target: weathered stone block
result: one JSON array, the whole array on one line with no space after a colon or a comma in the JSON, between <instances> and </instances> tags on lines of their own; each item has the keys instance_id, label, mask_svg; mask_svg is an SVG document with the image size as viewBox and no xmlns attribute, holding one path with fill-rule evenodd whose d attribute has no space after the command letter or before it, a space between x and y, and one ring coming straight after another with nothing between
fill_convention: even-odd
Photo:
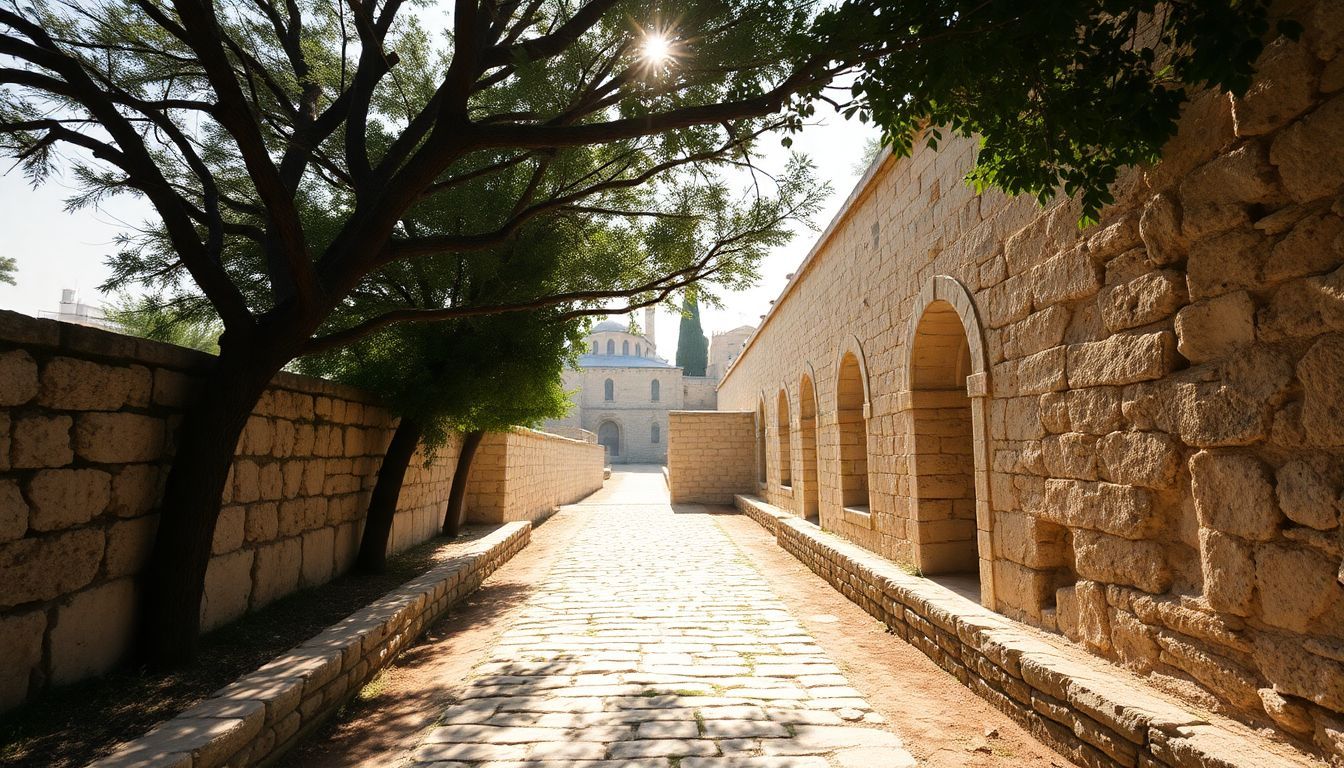
<instances>
[{"instance_id":1,"label":"weathered stone block","mask_svg":"<svg viewBox=\"0 0 1344 768\"><path fill-rule=\"evenodd\" d=\"M70 683L108 670L118 662L128 649L134 629L137 612L134 580L121 578L78 593L57 609L55 621L50 633L50 652L52 681L58 684Z\"/></svg>"},{"instance_id":2,"label":"weathered stone block","mask_svg":"<svg viewBox=\"0 0 1344 768\"><path fill-rule=\"evenodd\" d=\"M20 539L28 529L28 522L30 510L22 495L17 480L0 480L0 543Z\"/></svg>"},{"instance_id":3,"label":"weathered stone block","mask_svg":"<svg viewBox=\"0 0 1344 768\"><path fill-rule=\"evenodd\" d=\"M334 567L335 530L329 526L307 532L302 538L302 575L301 584L305 586L313 586L325 583L330 580Z\"/></svg>"},{"instance_id":4,"label":"weathered stone block","mask_svg":"<svg viewBox=\"0 0 1344 768\"><path fill-rule=\"evenodd\" d=\"M76 422L74 440L76 450L80 457L90 461L105 463L126 463L152 461L162 457L164 445L164 424L161 419L132 413L82 413Z\"/></svg>"},{"instance_id":5,"label":"weathered stone block","mask_svg":"<svg viewBox=\"0 0 1344 768\"><path fill-rule=\"evenodd\" d=\"M1031 269L1029 281L1035 306L1040 309L1060 303L1094 296L1101 287L1101 270L1088 256L1084 248L1076 248L1053 257Z\"/></svg>"},{"instance_id":6,"label":"weathered stone block","mask_svg":"<svg viewBox=\"0 0 1344 768\"><path fill-rule=\"evenodd\" d=\"M1158 489L1166 489L1175 486L1181 458L1175 442L1167 434L1158 432L1112 432L1103 437L1097 444L1099 458L1104 476L1109 480L1116 483Z\"/></svg>"},{"instance_id":7,"label":"weathered stone block","mask_svg":"<svg viewBox=\"0 0 1344 768\"><path fill-rule=\"evenodd\" d=\"M1111 649L1109 611L1104 587L1096 582L1088 581L1080 581L1076 584L1075 591L1078 614L1077 631L1082 642L1090 648L1101 653L1106 653Z\"/></svg>"},{"instance_id":8,"label":"weathered stone block","mask_svg":"<svg viewBox=\"0 0 1344 768\"><path fill-rule=\"evenodd\" d=\"M141 367L129 368L65 357L56 357L47 362L42 368L39 403L50 408L74 411L115 411L131 400L133 392L137 399L145 398L150 387L148 370Z\"/></svg>"},{"instance_id":9,"label":"weathered stone block","mask_svg":"<svg viewBox=\"0 0 1344 768\"><path fill-rule=\"evenodd\" d=\"M213 554L218 555L233 551L239 548L243 543L245 534L246 508L240 505L235 505L222 508L216 522L212 546Z\"/></svg>"},{"instance_id":10,"label":"weathered stone block","mask_svg":"<svg viewBox=\"0 0 1344 768\"><path fill-rule=\"evenodd\" d=\"M1084 480L1097 480L1096 437L1082 433L1069 432L1064 434L1048 436L1041 441L1041 453L1046 470L1051 475L1058 478L1072 478Z\"/></svg>"},{"instance_id":11,"label":"weathered stone block","mask_svg":"<svg viewBox=\"0 0 1344 768\"><path fill-rule=\"evenodd\" d=\"M1032 515L1015 512L1001 512L995 516L995 523L993 531L994 551L997 556L1005 557L1030 568L1045 569L1058 566L1063 560L1064 528L1042 520Z\"/></svg>"},{"instance_id":12,"label":"weathered stone block","mask_svg":"<svg viewBox=\"0 0 1344 768\"><path fill-rule=\"evenodd\" d=\"M1296 699L1286 697L1271 688L1263 688L1258 690L1263 709L1275 723L1286 730L1299 736L1307 735L1314 730L1309 708Z\"/></svg>"},{"instance_id":13,"label":"weathered stone block","mask_svg":"<svg viewBox=\"0 0 1344 768\"><path fill-rule=\"evenodd\" d=\"M302 564L302 541L297 537L283 540L256 550L256 562L254 583L250 603L251 608L255 610L295 590L299 583Z\"/></svg>"},{"instance_id":14,"label":"weathered stone block","mask_svg":"<svg viewBox=\"0 0 1344 768\"><path fill-rule=\"evenodd\" d=\"M1257 317L1259 336L1263 341L1278 341L1313 337L1323 332L1344 330L1344 270L1329 275L1296 279L1282 285L1273 293L1267 306L1260 310Z\"/></svg>"},{"instance_id":15,"label":"weathered stone block","mask_svg":"<svg viewBox=\"0 0 1344 768\"><path fill-rule=\"evenodd\" d=\"M1178 312L1175 319L1178 352L1192 363L1200 363L1218 359L1239 348L1252 344L1255 339L1254 313L1255 306L1249 294L1243 290L1223 295L1187 306Z\"/></svg>"},{"instance_id":16,"label":"weathered stone block","mask_svg":"<svg viewBox=\"0 0 1344 768\"><path fill-rule=\"evenodd\" d=\"M0 354L0 406L13 406L25 404L34 398L39 393L38 370L36 363L28 352L20 349Z\"/></svg>"},{"instance_id":17,"label":"weathered stone block","mask_svg":"<svg viewBox=\"0 0 1344 768\"><path fill-rule=\"evenodd\" d=\"M1335 581L1336 566L1309 549L1273 544L1259 546L1256 551L1256 584L1260 596L1261 616L1266 623L1294 632L1306 632L1313 626L1314 620L1344 596L1344 586Z\"/></svg>"},{"instance_id":18,"label":"weathered stone block","mask_svg":"<svg viewBox=\"0 0 1344 768\"><path fill-rule=\"evenodd\" d=\"M73 420L68 416L52 416L30 415L17 418L14 422L10 457L12 468L19 469L65 466L73 461L74 453L71 447L70 433Z\"/></svg>"},{"instance_id":19,"label":"weathered stone block","mask_svg":"<svg viewBox=\"0 0 1344 768\"><path fill-rule=\"evenodd\" d=\"M1083 529L1074 532L1075 567L1079 576L1099 582L1129 585L1153 594L1162 594L1170 588L1172 576L1168 559L1161 543L1149 540L1129 540L1097 531Z\"/></svg>"},{"instance_id":20,"label":"weathered stone block","mask_svg":"<svg viewBox=\"0 0 1344 768\"><path fill-rule=\"evenodd\" d=\"M1297 364L1297 376L1303 388L1302 423L1308 437L1314 445L1327 446L1344 445L1344 375L1344 335L1330 335L1317 340Z\"/></svg>"},{"instance_id":21,"label":"weathered stone block","mask_svg":"<svg viewBox=\"0 0 1344 768\"><path fill-rule=\"evenodd\" d=\"M220 626L243 614L247 611L253 588L251 575L254 555L252 550L240 550L211 558L207 568L204 593L201 608L201 623L204 631Z\"/></svg>"},{"instance_id":22,"label":"weathered stone block","mask_svg":"<svg viewBox=\"0 0 1344 768\"><path fill-rule=\"evenodd\" d=\"M1255 567L1252 547L1244 541L1208 528L1200 528L1200 555L1203 578L1203 592L1211 607L1216 610L1241 616L1250 616L1252 612L1252 601L1255 584Z\"/></svg>"},{"instance_id":23,"label":"weathered stone block","mask_svg":"<svg viewBox=\"0 0 1344 768\"><path fill-rule=\"evenodd\" d=\"M0 711L5 711L23 702L27 695L32 671L41 663L44 632L47 620L45 611L38 610L0 618L0 658L6 660L0 666Z\"/></svg>"},{"instance_id":24,"label":"weathered stone block","mask_svg":"<svg viewBox=\"0 0 1344 768\"><path fill-rule=\"evenodd\" d=\"M155 464L135 464L122 467L112 480L112 494L109 509L120 517L138 517L153 510L158 499L163 471Z\"/></svg>"},{"instance_id":25,"label":"weathered stone block","mask_svg":"<svg viewBox=\"0 0 1344 768\"><path fill-rule=\"evenodd\" d=\"M1229 229L1247 220L1244 205L1281 202L1281 195L1273 167L1268 161L1265 149L1260 143L1250 142L1225 153L1219 154L1187 176L1180 184L1180 194L1184 213L1182 223L1184 234L1198 246L1201 240L1212 234ZM1192 265L1195 258L1195 247L1191 246L1190 259Z\"/></svg>"},{"instance_id":26,"label":"weathered stone block","mask_svg":"<svg viewBox=\"0 0 1344 768\"><path fill-rule=\"evenodd\" d=\"M158 523L158 515L151 515L117 522L108 529L106 547L106 576L113 578L137 574L147 561L152 547Z\"/></svg>"},{"instance_id":27,"label":"weathered stone block","mask_svg":"<svg viewBox=\"0 0 1344 768\"><path fill-rule=\"evenodd\" d=\"M1237 135L1242 137L1268 134L1286 124L1309 108L1313 102L1315 82L1313 57L1305 43L1280 37L1266 47L1256 63L1256 76L1244 96L1232 100L1233 114Z\"/></svg>"},{"instance_id":28,"label":"weathered stone block","mask_svg":"<svg viewBox=\"0 0 1344 768\"><path fill-rule=\"evenodd\" d=\"M1174 336L1168 331L1153 333L1112 337L1103 341L1074 344L1068 347L1067 359L1069 387L1076 389L1105 385L1120 385L1160 378L1172 369L1174 354Z\"/></svg>"},{"instance_id":29,"label":"weathered stone block","mask_svg":"<svg viewBox=\"0 0 1344 768\"><path fill-rule=\"evenodd\" d=\"M106 472L92 469L50 469L37 473L29 483L28 497L32 504L32 515L29 522L34 530L48 531L71 527L87 522L107 509L111 494L111 477Z\"/></svg>"},{"instance_id":30,"label":"weathered stone block","mask_svg":"<svg viewBox=\"0 0 1344 768\"><path fill-rule=\"evenodd\" d=\"M0 546L0 584L5 584L5 589L0 591L0 609L36 600L47 600L73 591L88 584L98 572L104 548L104 536L101 530L75 529L53 537L26 538Z\"/></svg>"},{"instance_id":31,"label":"weathered stone block","mask_svg":"<svg viewBox=\"0 0 1344 768\"><path fill-rule=\"evenodd\" d=\"M1111 641L1116 654L1122 662L1143 672L1150 670L1159 660L1160 649L1156 641L1157 632L1125 611L1113 611L1110 615Z\"/></svg>"},{"instance_id":32,"label":"weathered stone block","mask_svg":"<svg viewBox=\"0 0 1344 768\"><path fill-rule=\"evenodd\" d=\"M1274 497L1271 472L1258 458L1244 454L1205 450L1194 455L1189 462L1195 507L1202 526L1253 541L1267 541L1275 536L1282 518Z\"/></svg>"},{"instance_id":33,"label":"weathered stone block","mask_svg":"<svg viewBox=\"0 0 1344 768\"><path fill-rule=\"evenodd\" d=\"M1344 262L1344 220L1333 213L1320 213L1303 217L1274 247L1268 260L1263 269L1264 282L1273 284L1292 278L1321 274L1331 271Z\"/></svg>"},{"instance_id":34,"label":"weathered stone block","mask_svg":"<svg viewBox=\"0 0 1344 768\"><path fill-rule=\"evenodd\" d=\"M1302 698L1337 712L1344 712L1344 664L1312 654L1304 650L1301 639L1283 635L1264 632L1256 634L1254 644L1254 658L1260 671L1278 692Z\"/></svg>"},{"instance_id":35,"label":"weathered stone block","mask_svg":"<svg viewBox=\"0 0 1344 768\"><path fill-rule=\"evenodd\" d=\"M1258 685L1256 678L1237 663L1223 656L1209 652L1174 635L1161 633L1158 641L1163 649L1161 656L1162 661L1186 672L1222 699L1244 709L1259 706Z\"/></svg>"},{"instance_id":36,"label":"weathered stone block","mask_svg":"<svg viewBox=\"0 0 1344 768\"><path fill-rule=\"evenodd\" d=\"M1301 460L1293 460L1280 467L1276 473L1276 492L1280 508L1291 521L1320 530L1332 530L1339 525L1339 497L1331 483L1308 462Z\"/></svg>"},{"instance_id":37,"label":"weathered stone block","mask_svg":"<svg viewBox=\"0 0 1344 768\"><path fill-rule=\"evenodd\" d=\"M1215 236L1198 239L1189 248L1186 277L1189 299L1197 301L1240 290L1259 288L1261 270L1270 253L1269 242L1255 230L1241 228Z\"/></svg>"},{"instance_id":38,"label":"weathered stone block","mask_svg":"<svg viewBox=\"0 0 1344 768\"><path fill-rule=\"evenodd\" d=\"M1140 234L1150 260L1157 265L1167 265L1177 263L1185 257L1188 241L1182 232L1182 223L1183 213L1179 202L1174 194L1163 192L1149 200L1142 213L1139 226Z\"/></svg>"},{"instance_id":39,"label":"weathered stone block","mask_svg":"<svg viewBox=\"0 0 1344 768\"><path fill-rule=\"evenodd\" d=\"M1045 489L1046 495L1043 513L1050 520L1070 527L1104 531L1113 535L1133 539L1148 538L1163 528L1164 521L1159 514L1148 491L1140 488L1109 483L1051 478L1046 480Z\"/></svg>"},{"instance_id":40,"label":"weathered stone block","mask_svg":"<svg viewBox=\"0 0 1344 768\"><path fill-rule=\"evenodd\" d=\"M1004 330L1004 355L1010 359L1028 356L1057 346L1062 342L1070 319L1070 311L1059 305L1054 305L1033 314Z\"/></svg>"},{"instance_id":41,"label":"weathered stone block","mask_svg":"<svg viewBox=\"0 0 1344 768\"><path fill-rule=\"evenodd\" d=\"M1059 346L1032 355L1021 360L1016 366L1017 392L1022 396L1067 389L1065 370L1066 347Z\"/></svg>"},{"instance_id":42,"label":"weathered stone block","mask_svg":"<svg viewBox=\"0 0 1344 768\"><path fill-rule=\"evenodd\" d=\"M1153 323L1171 316L1186 300L1185 281L1178 272L1166 270L1142 275L1119 285L1108 286L1102 289L1097 300L1102 319L1108 330L1116 332Z\"/></svg>"},{"instance_id":43,"label":"weathered stone block","mask_svg":"<svg viewBox=\"0 0 1344 768\"><path fill-rule=\"evenodd\" d=\"M1304 202L1337 193L1344 180L1344 158L1337 153L1321 153L1318 148L1344 145L1344 96L1336 96L1306 116L1277 134L1270 149L1270 161L1278 166L1285 190L1295 201Z\"/></svg>"}]
</instances>

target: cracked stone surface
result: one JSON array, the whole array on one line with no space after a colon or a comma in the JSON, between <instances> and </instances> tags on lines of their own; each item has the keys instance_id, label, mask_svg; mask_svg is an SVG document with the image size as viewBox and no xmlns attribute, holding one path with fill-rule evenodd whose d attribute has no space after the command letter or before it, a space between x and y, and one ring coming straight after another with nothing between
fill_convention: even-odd
<instances>
[{"instance_id":1,"label":"cracked stone surface","mask_svg":"<svg viewBox=\"0 0 1344 768\"><path fill-rule=\"evenodd\" d=\"M584 503L585 525L516 615L456 702L445 708L437 726L428 730L412 755L413 765L452 768L488 764L489 768L568 766L579 768L813 768L860 765L875 768L913 766L916 760L773 592L703 507L669 507L661 474L647 473L624 477Z\"/></svg>"}]
</instances>

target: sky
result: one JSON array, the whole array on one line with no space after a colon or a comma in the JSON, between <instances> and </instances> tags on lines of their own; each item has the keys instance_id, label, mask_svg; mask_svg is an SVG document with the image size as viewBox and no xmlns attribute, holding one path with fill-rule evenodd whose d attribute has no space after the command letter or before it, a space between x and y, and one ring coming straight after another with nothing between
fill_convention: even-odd
<instances>
[{"instance_id":1,"label":"sky","mask_svg":"<svg viewBox=\"0 0 1344 768\"><path fill-rule=\"evenodd\" d=\"M97 305L108 299L96 289L110 274L104 259L115 250L116 235L140 224L154 214L145 202L123 196L103 202L98 208L66 213L63 201L75 192L68 178L55 175L35 190L18 169L0 175L0 255L17 258L16 287L0 283L0 308L31 314L56 311L63 288L77 288L81 302ZM820 177L831 182L831 195L815 221L816 230L801 227L793 240L771 252L760 267L760 280L754 288L724 296L724 308L702 307L702 325L707 336L745 324L756 325L787 282L786 276L797 267L850 192L863 170L857 167L875 130L868 126L833 114L822 116L794 137L793 148L812 157ZM658 311L655 343L660 356L673 361L680 314L667 308ZM764 168L781 167L788 153L774 140L766 139Z\"/></svg>"}]
</instances>

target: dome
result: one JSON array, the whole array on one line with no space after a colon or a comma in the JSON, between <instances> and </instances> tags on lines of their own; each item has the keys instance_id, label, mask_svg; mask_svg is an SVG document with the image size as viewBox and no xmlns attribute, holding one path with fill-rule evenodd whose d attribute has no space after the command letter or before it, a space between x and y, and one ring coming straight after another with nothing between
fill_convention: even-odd
<instances>
[{"instance_id":1,"label":"dome","mask_svg":"<svg viewBox=\"0 0 1344 768\"><path fill-rule=\"evenodd\" d=\"M592 328L590 332L628 332L630 326L611 320L605 320Z\"/></svg>"}]
</instances>

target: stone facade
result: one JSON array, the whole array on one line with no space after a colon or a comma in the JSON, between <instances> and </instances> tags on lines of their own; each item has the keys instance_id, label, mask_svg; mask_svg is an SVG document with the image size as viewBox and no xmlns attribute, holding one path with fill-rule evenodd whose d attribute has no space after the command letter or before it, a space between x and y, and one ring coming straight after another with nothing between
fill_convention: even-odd
<instances>
[{"instance_id":1,"label":"stone facade","mask_svg":"<svg viewBox=\"0 0 1344 768\"><path fill-rule=\"evenodd\" d=\"M754 415L750 412L700 411L675 411L669 414L669 452L667 468L667 479L671 503L731 503L733 496L751 483L755 445L751 438Z\"/></svg>"},{"instance_id":2,"label":"stone facade","mask_svg":"<svg viewBox=\"0 0 1344 768\"><path fill-rule=\"evenodd\" d=\"M0 311L0 658L0 709L10 708L45 686L72 682L107 670L120 660L130 640L138 602L135 580L150 549L157 524L157 506L171 451L172 428L208 360L201 353L84 327ZM317 585L348 569L356 553L370 491L396 421L366 393L326 381L284 373L278 376L261 400L241 439L224 496L201 610L204 629L211 629L301 588ZM438 533L456 462L458 443L451 440L427 466L419 454L410 463L390 541L390 551L401 551ZM535 439L521 468L544 463L551 448L576 477L600 487L601 458L590 448L586 460L575 455L572 440L549 436ZM549 504L571 501L574 489L551 484L516 497L530 509L543 505L546 493L564 493ZM471 502L494 511L494 519L525 518L488 491L477 491Z\"/></svg>"},{"instance_id":3,"label":"stone facade","mask_svg":"<svg viewBox=\"0 0 1344 768\"><path fill-rule=\"evenodd\" d=\"M726 331L714 333L710 339L706 377L718 383L740 354L747 341L756 330L753 326L745 325Z\"/></svg>"},{"instance_id":4,"label":"stone facade","mask_svg":"<svg viewBox=\"0 0 1344 768\"><path fill-rule=\"evenodd\" d=\"M664 464L667 460L668 412L682 409L715 409L717 401L714 380L704 377L690 377L657 355L652 336L634 332L627 326L610 319L595 326L586 341L588 352L579 356L578 369L564 372L564 387L572 393L573 408L566 417L545 422L543 429L566 435L579 428L595 433L600 444L605 447L608 464ZM653 314L648 311L645 323L651 325Z\"/></svg>"},{"instance_id":5,"label":"stone facade","mask_svg":"<svg viewBox=\"0 0 1344 768\"><path fill-rule=\"evenodd\" d=\"M1056 632L1168 689L1323 754L1344 757L1344 597L1340 516L1344 483L1344 209L1344 15L1338 2L1293 4L1307 31L1299 42L1278 38L1267 47L1255 85L1243 100L1206 93L1193 99L1159 165L1124 174L1100 223L1080 232L1077 207L1065 201L1042 211L1026 200L974 194L962 181L976 150L970 141L943 141L939 151L878 160L803 263L718 389L721 409L757 413L756 424L705 443L756 438L763 498L802 517L818 512L821 525L874 552L929 573L965 571L978 581L983 604L1008 617Z\"/></svg>"},{"instance_id":6,"label":"stone facade","mask_svg":"<svg viewBox=\"0 0 1344 768\"><path fill-rule=\"evenodd\" d=\"M498 523L522 520L535 522L550 515L558 505L574 502L602 488L604 448L593 442L572 439L523 428L517 428L509 432L486 435L474 456L467 502L468 520L474 523Z\"/></svg>"}]
</instances>

